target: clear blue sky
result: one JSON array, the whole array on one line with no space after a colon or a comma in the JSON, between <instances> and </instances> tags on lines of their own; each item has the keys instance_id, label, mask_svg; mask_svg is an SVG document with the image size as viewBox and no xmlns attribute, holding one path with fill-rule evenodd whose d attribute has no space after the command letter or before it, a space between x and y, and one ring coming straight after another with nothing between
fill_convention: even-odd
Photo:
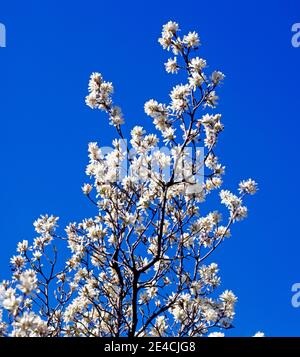
<instances>
[{"instance_id":1,"label":"clear blue sky","mask_svg":"<svg viewBox=\"0 0 300 357\"><path fill-rule=\"evenodd\" d=\"M249 203L249 218L233 228L233 237L214 255L220 264L224 288L232 288L239 297L235 327L228 335L250 335L260 329L270 336L300 336L300 310L291 306L291 284L300 281L300 235L298 231L300 191L298 187L299 173L300 48L291 47L291 24L300 21L300 5L298 1L287 0L259 1L177 1L119 1L30 1L0 1L0 22L7 26L7 48L0 48L0 148L1 166L0 185L1 189L0 212L0 268L1 278L7 278L9 257L14 253L16 241L35 237L31 222L41 213L60 215L62 225L95 213L81 193L81 184L86 180L84 172L87 161L87 143L96 141L108 146L114 134L103 113L89 110L84 104L89 74L93 71L99 71L116 85L116 100L122 107L129 125L142 125L150 128L150 119L143 114L143 102L153 97L163 101L167 96L173 79L164 72L163 63L167 57L157 42L161 27L169 19L179 22L183 30L197 30L202 40L202 56L207 59L211 69L221 69L227 76L220 93L220 107L226 129L222 136L218 151L223 162L227 167L226 186L233 189L241 178L254 177L259 183L260 191Z\"/></svg>"}]
</instances>

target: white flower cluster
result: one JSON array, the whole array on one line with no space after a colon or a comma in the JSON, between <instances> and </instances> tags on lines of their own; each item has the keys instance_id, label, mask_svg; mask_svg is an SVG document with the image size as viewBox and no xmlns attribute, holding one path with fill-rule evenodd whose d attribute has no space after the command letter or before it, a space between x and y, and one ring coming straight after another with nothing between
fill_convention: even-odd
<instances>
[{"instance_id":1,"label":"white flower cluster","mask_svg":"<svg viewBox=\"0 0 300 357\"><path fill-rule=\"evenodd\" d=\"M231 327L233 318L235 314L234 309L237 299L231 291L227 290L221 294L217 300L214 300L198 295L193 296L187 293L184 293L176 297L176 302L171 310L175 324L179 324L183 326L190 324L196 324L197 327L195 335L193 333L192 336L197 336L206 334L212 327L227 328ZM171 295L170 300L174 299L174 295Z\"/></svg>"},{"instance_id":2,"label":"white flower cluster","mask_svg":"<svg viewBox=\"0 0 300 357\"><path fill-rule=\"evenodd\" d=\"M164 25L159 41L163 48L172 51L174 56L165 63L167 73L185 72L187 77L170 90L170 102L165 104L151 98L144 105L144 112L153 119L156 133L146 132L145 126L137 125L130 130L128 143L121 130L124 120L120 109L112 104L113 83L104 81L100 73L93 73L90 78L86 103L89 107L103 110L108 113L110 122L115 127L119 137L113 141L111 151L103 150L95 141L88 145L89 162L85 171L91 180L82 186L83 193L95 208L94 216L68 224L62 235L57 232L58 217L43 215L33 223L37 234L32 244L25 240L17 244L17 253L11 258L12 278L0 284L0 336L80 336L106 337L111 336L201 336L224 337L223 330L232 327L237 299L230 289L218 294L221 283L218 264L206 262L226 238L230 237L232 224L246 217L247 209L243 202L246 195L253 195L257 190L257 184L252 179L241 181L238 188L239 196L221 188L225 169L216 154L216 145L224 128L220 115L211 111L218 103L217 89L225 76L220 72L204 73L208 67L205 59L192 55L201 44L197 32L190 32L180 38L178 24L171 21ZM229 211L207 210L203 206L208 196L217 190L222 202ZM157 147L161 141L166 145L162 150Z\"/></svg>"},{"instance_id":3,"label":"white flower cluster","mask_svg":"<svg viewBox=\"0 0 300 357\"><path fill-rule=\"evenodd\" d=\"M188 107L188 98L191 92L190 87L187 85L176 85L171 92L170 96L172 101L171 104L171 109L175 112L181 113L185 111Z\"/></svg>"},{"instance_id":4,"label":"white flower cluster","mask_svg":"<svg viewBox=\"0 0 300 357\"><path fill-rule=\"evenodd\" d=\"M17 298L16 289L9 287L6 286L5 282L3 282L0 286L0 304L1 308L3 308L7 310L14 315L16 314L22 301L22 297L18 297Z\"/></svg>"},{"instance_id":5,"label":"white flower cluster","mask_svg":"<svg viewBox=\"0 0 300 357\"><path fill-rule=\"evenodd\" d=\"M154 123L157 129L163 132L169 127L170 127L170 123L168 121L168 110L167 106L161 103L159 103L155 100L152 99L145 103L144 107L145 113L154 119Z\"/></svg>"},{"instance_id":6,"label":"white flower cluster","mask_svg":"<svg viewBox=\"0 0 300 357\"><path fill-rule=\"evenodd\" d=\"M179 30L179 26L176 22L170 21L163 26L161 37L158 41L164 49L171 50L176 56L184 47L196 49L199 47L200 43L199 34L194 31L189 33L181 38L176 34Z\"/></svg>"},{"instance_id":7,"label":"white flower cluster","mask_svg":"<svg viewBox=\"0 0 300 357\"><path fill-rule=\"evenodd\" d=\"M43 216L42 216L34 222L34 226L37 233L42 234L51 234L51 233L57 226L58 217L57 217L45 215Z\"/></svg>"},{"instance_id":8,"label":"white flower cluster","mask_svg":"<svg viewBox=\"0 0 300 357\"><path fill-rule=\"evenodd\" d=\"M169 58L167 62L165 64L165 68L167 73L171 73L173 74L178 72L179 71L179 67L177 63L177 57L173 57L175 58Z\"/></svg>"},{"instance_id":9,"label":"white flower cluster","mask_svg":"<svg viewBox=\"0 0 300 357\"><path fill-rule=\"evenodd\" d=\"M24 271L20 274L19 279L20 284L18 286L19 290L25 295L28 295L37 289L37 278L36 273L34 270L30 269Z\"/></svg>"},{"instance_id":10,"label":"white flower cluster","mask_svg":"<svg viewBox=\"0 0 300 357\"><path fill-rule=\"evenodd\" d=\"M250 179L246 180L244 180L240 182L239 187L239 192L242 194L248 194L252 195L256 193L257 191L257 184L254 180Z\"/></svg>"},{"instance_id":11,"label":"white flower cluster","mask_svg":"<svg viewBox=\"0 0 300 357\"><path fill-rule=\"evenodd\" d=\"M105 111L109 113L110 119L110 123L115 126L119 126L124 123L123 115L120 108L116 106L113 106L113 104L111 96L113 92L113 86L111 82L104 81L101 74L97 72L91 73L88 89L90 94L86 98L86 103L91 109L97 108Z\"/></svg>"},{"instance_id":12,"label":"white flower cluster","mask_svg":"<svg viewBox=\"0 0 300 357\"><path fill-rule=\"evenodd\" d=\"M242 205L242 198L238 197L227 190L221 190L220 194L221 202L222 203L229 209L231 218L234 221L238 221L243 219L248 216L247 215L248 211L247 207Z\"/></svg>"},{"instance_id":13,"label":"white flower cluster","mask_svg":"<svg viewBox=\"0 0 300 357\"><path fill-rule=\"evenodd\" d=\"M47 322L41 319L40 316L36 315L35 313L31 311L32 312L26 312L16 319L13 324L13 330L11 336L14 337L43 337L48 335L48 329Z\"/></svg>"}]
</instances>

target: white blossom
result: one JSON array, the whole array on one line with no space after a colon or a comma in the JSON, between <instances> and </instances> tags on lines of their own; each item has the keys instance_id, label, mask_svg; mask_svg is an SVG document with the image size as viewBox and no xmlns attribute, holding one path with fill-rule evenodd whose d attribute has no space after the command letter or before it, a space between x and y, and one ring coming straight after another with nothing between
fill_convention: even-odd
<instances>
[{"instance_id":1,"label":"white blossom","mask_svg":"<svg viewBox=\"0 0 300 357\"><path fill-rule=\"evenodd\" d=\"M171 73L173 74L178 72L179 68L178 64L177 63L177 58L175 57L173 58L169 58L167 62L165 64L165 68L167 73Z\"/></svg>"},{"instance_id":2,"label":"white blossom","mask_svg":"<svg viewBox=\"0 0 300 357\"><path fill-rule=\"evenodd\" d=\"M196 57L194 58L192 58L189 63L189 67L190 67L192 71L200 73L207 65L206 60L202 58Z\"/></svg>"},{"instance_id":3,"label":"white blossom","mask_svg":"<svg viewBox=\"0 0 300 357\"><path fill-rule=\"evenodd\" d=\"M33 312L25 312L22 316L17 318L15 322L13 324L14 329L12 333L13 338L14 337L42 337L47 336L48 330L47 322L42 320L42 319Z\"/></svg>"},{"instance_id":4,"label":"white blossom","mask_svg":"<svg viewBox=\"0 0 300 357\"><path fill-rule=\"evenodd\" d=\"M21 273L20 276L19 280L20 284L19 283L18 288L26 295L27 295L34 291L37 287L38 280L37 279L36 273L34 270L30 269L28 269Z\"/></svg>"},{"instance_id":5,"label":"white blossom","mask_svg":"<svg viewBox=\"0 0 300 357\"><path fill-rule=\"evenodd\" d=\"M215 85L221 82L225 77L225 76L222 72L218 71L214 71L212 74L212 78L211 79L212 81Z\"/></svg>"},{"instance_id":6,"label":"white blossom","mask_svg":"<svg viewBox=\"0 0 300 357\"><path fill-rule=\"evenodd\" d=\"M21 255L14 256L16 255L14 255L10 260L10 262L13 267L17 269L19 269L23 267L25 263L25 258Z\"/></svg>"},{"instance_id":7,"label":"white blossom","mask_svg":"<svg viewBox=\"0 0 300 357\"><path fill-rule=\"evenodd\" d=\"M244 180L240 182L239 187L239 191L242 195L242 193L246 193L252 195L256 193L257 191L257 184L254 180L250 179L246 180Z\"/></svg>"},{"instance_id":8,"label":"white blossom","mask_svg":"<svg viewBox=\"0 0 300 357\"><path fill-rule=\"evenodd\" d=\"M17 252L21 253L25 253L28 249L28 242L27 240L23 240L23 241L18 243L17 246Z\"/></svg>"},{"instance_id":9,"label":"white blossom","mask_svg":"<svg viewBox=\"0 0 300 357\"><path fill-rule=\"evenodd\" d=\"M41 234L50 233L57 227L57 222L59 218L57 217L45 215L42 215L41 217L34 222L34 225L36 232Z\"/></svg>"},{"instance_id":10,"label":"white blossom","mask_svg":"<svg viewBox=\"0 0 300 357\"><path fill-rule=\"evenodd\" d=\"M189 47L198 47L200 45L200 41L198 33L197 34L194 30L193 32L189 32L187 36L186 34L183 39L183 42Z\"/></svg>"}]
</instances>

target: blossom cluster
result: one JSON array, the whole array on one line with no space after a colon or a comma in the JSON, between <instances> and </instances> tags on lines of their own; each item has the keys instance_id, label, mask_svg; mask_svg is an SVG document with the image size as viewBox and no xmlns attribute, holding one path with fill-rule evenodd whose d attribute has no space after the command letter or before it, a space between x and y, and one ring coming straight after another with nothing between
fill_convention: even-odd
<instances>
[{"instance_id":1,"label":"blossom cluster","mask_svg":"<svg viewBox=\"0 0 300 357\"><path fill-rule=\"evenodd\" d=\"M104 81L101 74L97 72L91 74L88 87L89 94L86 98L86 103L91 109L97 108L108 112L110 117L110 121L112 125L118 126L124 123L123 116L121 110L118 106L113 106L112 95L114 89L112 83Z\"/></svg>"},{"instance_id":2,"label":"blossom cluster","mask_svg":"<svg viewBox=\"0 0 300 357\"><path fill-rule=\"evenodd\" d=\"M248 211L243 199L257 192L257 184L251 179L240 181L237 195L222 187L225 169L216 153L216 146L224 127L220 114L213 111L218 102L218 90L225 76L219 70L207 74L207 61L194 54L200 46L200 37L195 31L179 37L179 24L171 21L164 25L159 42L163 48L174 53L165 64L166 73L176 74L182 71L187 78L170 89L168 104L152 98L143 105L146 115L152 119L156 132L149 134L141 124L131 128L129 141L125 140L121 127L124 121L121 109L112 103L113 84L105 81L100 73L91 73L86 104L91 108L105 111L118 134L109 152L102 149L98 143L92 141L88 146L89 162L85 171L90 180L82 186L83 193L94 207L94 216L68 224L63 233L58 233L58 216L43 215L34 222L36 236L31 245L26 239L18 244L16 254L11 258L12 278L0 284L0 333L4 336L198 336L220 337L232 326L237 298L231 290L219 291L221 283L218 264L208 261L215 251L231 235L232 225L246 217ZM207 213L202 207L210 194L216 191L220 195L220 208ZM159 143L165 143L164 151L158 148ZM59 251L66 258L59 260Z\"/></svg>"}]
</instances>

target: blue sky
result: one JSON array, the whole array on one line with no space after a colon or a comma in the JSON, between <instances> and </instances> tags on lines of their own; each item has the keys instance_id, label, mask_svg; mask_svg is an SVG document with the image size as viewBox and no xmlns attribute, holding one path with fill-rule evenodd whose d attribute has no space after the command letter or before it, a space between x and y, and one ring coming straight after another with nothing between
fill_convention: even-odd
<instances>
[{"instance_id":1,"label":"blue sky","mask_svg":"<svg viewBox=\"0 0 300 357\"><path fill-rule=\"evenodd\" d=\"M18 240L34 238L32 221L43 212L60 216L62 225L95 214L81 192L80 186L86 179L84 172L87 161L87 143L96 140L102 145L108 145L115 135L104 114L89 109L84 104L89 74L93 71L99 71L116 86L116 102L121 105L129 127L139 124L151 129L151 122L142 111L144 102L153 97L164 101L175 79L164 72L163 64L167 56L156 42L163 24L170 19L179 22L182 30L198 30L202 41L201 56L207 59L211 69L221 69L226 75L226 80L219 93L221 98L218 110L222 113L225 127L218 150L222 162L227 166L226 187L234 188L241 178L253 177L259 182L260 192L249 201L249 218L233 228L233 236L214 256L220 265L224 288L232 288L239 298L234 329L228 335L248 336L261 329L269 336L300 336L300 310L291 306L291 285L300 281L299 257L300 237L298 230L300 193L298 188L299 160L299 115L300 49L291 46L291 26L300 20L300 4L296 1L198 1L119 1L28 1L0 3L0 22L6 25L8 47L0 49L0 157L1 161L0 238L0 265L1 279L9 276L8 262Z\"/></svg>"}]
</instances>

